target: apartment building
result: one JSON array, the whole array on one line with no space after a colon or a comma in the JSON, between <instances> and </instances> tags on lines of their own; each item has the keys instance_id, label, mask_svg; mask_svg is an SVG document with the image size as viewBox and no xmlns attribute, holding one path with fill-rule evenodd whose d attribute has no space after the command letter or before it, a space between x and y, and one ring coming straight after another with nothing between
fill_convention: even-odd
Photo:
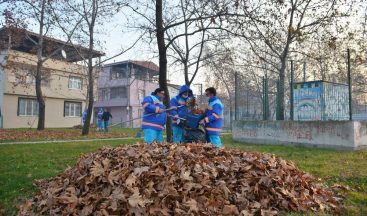
<instances>
[{"instance_id":1,"label":"apartment building","mask_svg":"<svg viewBox=\"0 0 367 216\"><path fill-rule=\"evenodd\" d=\"M37 127L38 119L38 103L36 98L34 72L36 68L37 59L35 46L33 42L39 39L38 35L30 31L16 29L18 40L11 40L14 33L13 29L3 28L0 31L0 36L2 43L0 54L0 109L3 125L0 124L3 128L33 128ZM68 44L64 46L65 42L49 37L45 37L44 40L46 45L44 52L46 57L63 47L60 51L44 62L43 67L42 90L45 100L46 108L45 125L47 128L62 127L70 127L80 124L82 112L86 105L87 84L86 79L86 68L78 63L87 55L88 49L81 46ZM104 54L100 52L94 51L92 56L96 58L103 56Z\"/></svg>"},{"instance_id":2,"label":"apartment building","mask_svg":"<svg viewBox=\"0 0 367 216\"><path fill-rule=\"evenodd\" d=\"M136 61L129 60L108 64L104 66L100 73L98 81L98 100L94 103L95 111L101 108L107 108L111 113L113 117L111 123L114 124L123 122L122 127L140 127L141 123L139 119L131 122L124 122L130 119L141 117L143 114L143 109L141 104L145 96L151 94L158 86L158 81L159 67L151 61Z\"/></svg>"}]
</instances>

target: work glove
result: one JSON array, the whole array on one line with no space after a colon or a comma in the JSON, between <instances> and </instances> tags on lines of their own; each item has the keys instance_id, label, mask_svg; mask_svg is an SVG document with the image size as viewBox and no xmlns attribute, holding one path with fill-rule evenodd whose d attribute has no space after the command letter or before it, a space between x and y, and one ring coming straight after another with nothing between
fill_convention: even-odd
<instances>
[{"instance_id":1,"label":"work glove","mask_svg":"<svg viewBox=\"0 0 367 216\"><path fill-rule=\"evenodd\" d=\"M163 109L159 108L158 113L162 113L165 112L165 109Z\"/></svg>"}]
</instances>

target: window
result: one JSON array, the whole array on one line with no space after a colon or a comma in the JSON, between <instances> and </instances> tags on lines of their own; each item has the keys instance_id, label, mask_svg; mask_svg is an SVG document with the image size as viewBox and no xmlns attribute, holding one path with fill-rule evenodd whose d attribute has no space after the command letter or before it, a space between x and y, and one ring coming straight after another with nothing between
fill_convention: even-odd
<instances>
[{"instance_id":1,"label":"window","mask_svg":"<svg viewBox=\"0 0 367 216\"><path fill-rule=\"evenodd\" d=\"M139 89L138 92L138 99L141 103L144 99L145 95L145 90L141 89Z\"/></svg>"},{"instance_id":2,"label":"window","mask_svg":"<svg viewBox=\"0 0 367 216\"><path fill-rule=\"evenodd\" d=\"M69 89L80 89L81 91L82 87L82 78L78 77L69 76L71 77L69 77L69 81L68 85Z\"/></svg>"},{"instance_id":3,"label":"window","mask_svg":"<svg viewBox=\"0 0 367 216\"><path fill-rule=\"evenodd\" d=\"M64 116L67 117L81 117L82 103L80 102L65 102L64 105Z\"/></svg>"},{"instance_id":4,"label":"window","mask_svg":"<svg viewBox=\"0 0 367 216\"><path fill-rule=\"evenodd\" d=\"M127 92L126 87L117 87L115 88L111 88L110 91L110 99L114 99L125 98L127 97Z\"/></svg>"},{"instance_id":5,"label":"window","mask_svg":"<svg viewBox=\"0 0 367 216\"><path fill-rule=\"evenodd\" d=\"M109 97L108 96L108 89L100 89L99 96L99 101L107 101Z\"/></svg>"},{"instance_id":6,"label":"window","mask_svg":"<svg viewBox=\"0 0 367 216\"><path fill-rule=\"evenodd\" d=\"M25 75L21 74L15 74L16 80L15 82L18 84L27 85L34 85L36 84L36 80L35 76L31 73L29 71L29 73ZM50 86L50 74L43 73L41 77L41 85L44 86Z\"/></svg>"},{"instance_id":7,"label":"window","mask_svg":"<svg viewBox=\"0 0 367 216\"><path fill-rule=\"evenodd\" d=\"M112 67L111 70L110 75L110 79L113 80L127 78L126 66L122 67Z\"/></svg>"},{"instance_id":8,"label":"window","mask_svg":"<svg viewBox=\"0 0 367 216\"><path fill-rule=\"evenodd\" d=\"M18 116L37 116L38 114L38 103L36 99L24 98L19 98L18 103Z\"/></svg>"}]
</instances>

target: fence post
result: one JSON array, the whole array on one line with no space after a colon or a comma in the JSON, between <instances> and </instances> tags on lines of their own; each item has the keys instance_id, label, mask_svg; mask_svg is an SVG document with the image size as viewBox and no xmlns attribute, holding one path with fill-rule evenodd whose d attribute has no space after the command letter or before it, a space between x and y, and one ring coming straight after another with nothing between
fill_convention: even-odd
<instances>
[{"instance_id":1,"label":"fence post","mask_svg":"<svg viewBox=\"0 0 367 216\"><path fill-rule=\"evenodd\" d=\"M277 91L276 96L276 113L280 113L279 109L281 108L279 107L280 103L279 90L280 86L280 82L279 78L276 82L276 87Z\"/></svg>"},{"instance_id":2,"label":"fence post","mask_svg":"<svg viewBox=\"0 0 367 216\"><path fill-rule=\"evenodd\" d=\"M269 120L269 115L270 117L269 110L269 96L268 81L267 72L265 75L265 83L264 81L265 87L265 96L264 94L265 98L265 120Z\"/></svg>"},{"instance_id":3,"label":"fence post","mask_svg":"<svg viewBox=\"0 0 367 216\"><path fill-rule=\"evenodd\" d=\"M266 120L265 107L266 102L265 99L266 101L265 96L265 90L266 92L265 85L265 78L263 75L262 82L262 108L263 120Z\"/></svg>"},{"instance_id":4,"label":"fence post","mask_svg":"<svg viewBox=\"0 0 367 216\"><path fill-rule=\"evenodd\" d=\"M306 70L307 64L306 66L306 61L304 61L303 68L303 82L306 82Z\"/></svg>"},{"instance_id":5,"label":"fence post","mask_svg":"<svg viewBox=\"0 0 367 216\"><path fill-rule=\"evenodd\" d=\"M238 118L238 92L239 94L238 89L238 74L239 73L235 72L235 119L237 122Z\"/></svg>"},{"instance_id":6,"label":"fence post","mask_svg":"<svg viewBox=\"0 0 367 216\"><path fill-rule=\"evenodd\" d=\"M353 118L352 117L353 112L352 111L352 87L351 70L350 53L350 49L347 49L347 59L348 57L347 61L348 71L347 70L348 76L348 80L349 96L349 119L351 122Z\"/></svg>"},{"instance_id":7,"label":"fence post","mask_svg":"<svg viewBox=\"0 0 367 216\"><path fill-rule=\"evenodd\" d=\"M290 90L290 120L294 121L294 114L293 93L293 89L294 73L294 63L292 59L291 62L291 73Z\"/></svg>"}]
</instances>

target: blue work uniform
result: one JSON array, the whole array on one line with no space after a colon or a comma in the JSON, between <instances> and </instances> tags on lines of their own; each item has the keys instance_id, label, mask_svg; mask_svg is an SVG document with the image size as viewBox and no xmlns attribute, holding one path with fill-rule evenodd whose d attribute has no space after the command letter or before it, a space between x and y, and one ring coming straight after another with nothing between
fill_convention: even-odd
<instances>
[{"instance_id":1,"label":"blue work uniform","mask_svg":"<svg viewBox=\"0 0 367 216\"><path fill-rule=\"evenodd\" d=\"M176 143L181 143L185 141L184 138L184 128L178 124L179 119L175 118L176 115L180 118L186 118L188 112L187 103L188 99L193 96L192 90L187 85L183 85L179 90L179 94L171 99L170 104L170 108L173 109L169 112L172 117L172 121L173 120L172 124L173 142ZM187 98L182 97L182 93L187 92L188 90L189 94Z\"/></svg>"},{"instance_id":2,"label":"blue work uniform","mask_svg":"<svg viewBox=\"0 0 367 216\"><path fill-rule=\"evenodd\" d=\"M205 119L205 123L207 134L208 142L212 143L214 145L219 148L222 146L220 135L222 130L223 122L223 113L224 107L222 103L218 97L214 96L215 97L210 98L208 108Z\"/></svg>"},{"instance_id":3,"label":"blue work uniform","mask_svg":"<svg viewBox=\"0 0 367 216\"><path fill-rule=\"evenodd\" d=\"M144 134L144 141L149 144L150 144L155 141L159 143L163 143L164 142L163 135L163 131L167 116L166 112L160 113L158 112L161 110L165 110L166 108L159 97L156 95L151 95L146 97L145 97L142 103L142 105L144 109L144 115L142 123L142 127Z\"/></svg>"}]
</instances>

